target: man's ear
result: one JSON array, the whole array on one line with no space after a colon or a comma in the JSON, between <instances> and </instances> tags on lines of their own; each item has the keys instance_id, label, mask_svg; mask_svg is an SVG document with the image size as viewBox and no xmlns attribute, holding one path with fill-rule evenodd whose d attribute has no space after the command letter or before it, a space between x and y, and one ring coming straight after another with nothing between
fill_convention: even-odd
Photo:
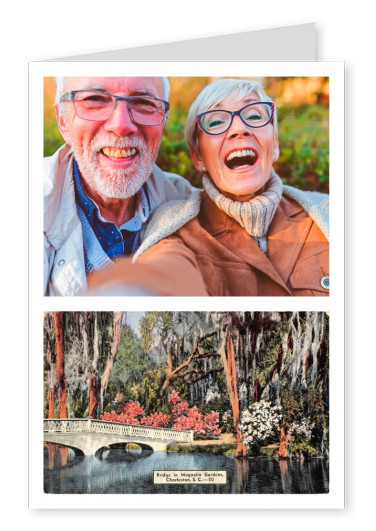
<instances>
[{"instance_id":1,"label":"man's ear","mask_svg":"<svg viewBox=\"0 0 376 531\"><path fill-rule=\"evenodd\" d=\"M195 150L191 147L190 150L190 154L194 165L197 171L202 172L202 167L206 165L205 164L200 154Z\"/></svg>"},{"instance_id":2,"label":"man's ear","mask_svg":"<svg viewBox=\"0 0 376 531\"><path fill-rule=\"evenodd\" d=\"M71 141L70 138L69 130L67 125L65 116L65 112L60 109L60 105L59 104L55 104L55 110L58 127L60 132L66 143L70 145Z\"/></svg>"}]
</instances>

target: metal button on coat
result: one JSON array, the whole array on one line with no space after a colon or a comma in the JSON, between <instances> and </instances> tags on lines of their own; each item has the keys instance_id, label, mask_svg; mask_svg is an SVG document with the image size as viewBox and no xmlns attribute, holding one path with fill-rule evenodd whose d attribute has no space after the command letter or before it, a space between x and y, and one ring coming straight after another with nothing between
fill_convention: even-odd
<instances>
[{"instance_id":1,"label":"metal button on coat","mask_svg":"<svg viewBox=\"0 0 376 531\"><path fill-rule=\"evenodd\" d=\"M323 288L329 290L329 276L325 276L321 279L320 283Z\"/></svg>"},{"instance_id":2,"label":"metal button on coat","mask_svg":"<svg viewBox=\"0 0 376 531\"><path fill-rule=\"evenodd\" d=\"M116 244L121 242L121 238L119 237L115 237L114 240L115 245Z\"/></svg>"},{"instance_id":3,"label":"metal button on coat","mask_svg":"<svg viewBox=\"0 0 376 531\"><path fill-rule=\"evenodd\" d=\"M65 264L65 260L64 259L60 259L62 260L59 260L58 264L59 266L63 266Z\"/></svg>"}]
</instances>

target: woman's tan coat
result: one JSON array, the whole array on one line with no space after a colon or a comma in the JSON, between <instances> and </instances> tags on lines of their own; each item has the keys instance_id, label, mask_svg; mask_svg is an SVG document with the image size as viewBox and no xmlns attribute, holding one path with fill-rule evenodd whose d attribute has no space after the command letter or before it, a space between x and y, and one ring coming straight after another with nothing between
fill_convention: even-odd
<instances>
[{"instance_id":1,"label":"woman's tan coat","mask_svg":"<svg viewBox=\"0 0 376 531\"><path fill-rule=\"evenodd\" d=\"M266 256L254 241L240 225L216 207L204 191L202 195L201 206L199 214L173 234L145 251L134 265L120 261L116 267L111 270L111 283L124 282L141 287L153 293L163 295L264 296L326 296L330 293L325 287L325 277L329 277L329 242L316 223L298 203L289 197L283 196L270 226L268 236L268 251ZM101 282L101 278L97 278L96 283Z\"/></svg>"}]
</instances>

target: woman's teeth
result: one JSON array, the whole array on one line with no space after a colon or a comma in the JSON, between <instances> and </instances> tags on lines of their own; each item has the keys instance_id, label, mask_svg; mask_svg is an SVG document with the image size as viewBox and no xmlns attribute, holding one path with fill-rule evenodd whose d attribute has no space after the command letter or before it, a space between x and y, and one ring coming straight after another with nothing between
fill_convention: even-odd
<instances>
[{"instance_id":1,"label":"woman's teeth","mask_svg":"<svg viewBox=\"0 0 376 531\"><path fill-rule=\"evenodd\" d=\"M233 159L235 157L242 157L249 156L256 157L256 153L251 149L243 149L245 150L240 150L231 152L228 156L226 160L229 161Z\"/></svg>"},{"instance_id":2,"label":"woman's teeth","mask_svg":"<svg viewBox=\"0 0 376 531\"><path fill-rule=\"evenodd\" d=\"M114 158L123 158L130 157L135 155L137 151L135 148L125 149L115 149L106 147L102 149L102 151L106 156Z\"/></svg>"},{"instance_id":3,"label":"woman's teeth","mask_svg":"<svg viewBox=\"0 0 376 531\"><path fill-rule=\"evenodd\" d=\"M225 161L226 165L231 169L244 167L249 166L253 166L256 162L258 158L257 154L254 150L250 149L239 150L233 151L228 155Z\"/></svg>"}]
</instances>

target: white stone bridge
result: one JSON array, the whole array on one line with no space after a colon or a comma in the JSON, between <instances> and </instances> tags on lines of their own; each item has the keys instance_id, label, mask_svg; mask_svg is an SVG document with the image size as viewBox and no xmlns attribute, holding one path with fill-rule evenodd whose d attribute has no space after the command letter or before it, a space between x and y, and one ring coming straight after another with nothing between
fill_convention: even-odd
<instances>
[{"instance_id":1,"label":"white stone bridge","mask_svg":"<svg viewBox=\"0 0 376 531\"><path fill-rule=\"evenodd\" d=\"M58 444L78 449L82 451L85 455L94 455L100 448L114 444L125 443L134 443L145 449L151 449L155 451L164 451L168 443L179 442L193 442L193 431L182 431L165 428L156 428L140 425L127 425L113 422L90 419L44 419L44 441Z\"/></svg>"}]
</instances>

